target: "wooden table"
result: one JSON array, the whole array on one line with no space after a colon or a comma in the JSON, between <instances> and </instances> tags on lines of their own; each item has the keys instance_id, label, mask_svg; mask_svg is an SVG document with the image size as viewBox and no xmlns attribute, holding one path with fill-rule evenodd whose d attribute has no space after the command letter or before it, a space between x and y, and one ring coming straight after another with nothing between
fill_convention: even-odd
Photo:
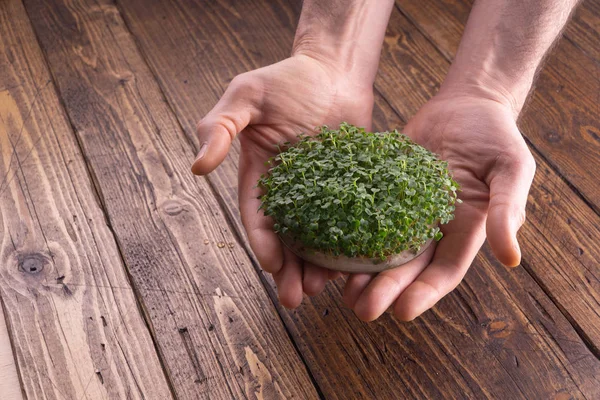
<instances>
[{"instance_id":1,"label":"wooden table","mask_svg":"<svg viewBox=\"0 0 600 400\"><path fill-rule=\"evenodd\" d=\"M4 318L0 312L0 398L60 399L195 398L396 399L413 398L600 399L600 121L600 1L588 0L579 8L542 72L520 125L539 166L528 204L528 221L520 233L524 258L521 268L506 270L495 261L488 247L484 247L461 285L433 309L411 323L400 323L388 314L371 324L362 323L341 303L342 280L330 283L322 295L304 301L300 308L289 312L278 305L273 281L259 270L240 225L236 194L238 143L222 167L206 178L193 177L188 170L198 147L193 125L210 109L236 74L275 62L289 54L300 7L299 1L103 0L1 0L0 15L0 289ZM469 0L400 0L394 10L386 37L376 88L375 129L399 127L439 88L457 47L471 5Z\"/></svg>"}]
</instances>

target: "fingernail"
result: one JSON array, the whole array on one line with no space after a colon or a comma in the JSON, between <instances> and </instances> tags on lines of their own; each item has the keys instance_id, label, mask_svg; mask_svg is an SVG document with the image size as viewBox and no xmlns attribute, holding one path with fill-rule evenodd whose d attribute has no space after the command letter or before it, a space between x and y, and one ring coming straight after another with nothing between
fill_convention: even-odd
<instances>
[{"instance_id":1,"label":"fingernail","mask_svg":"<svg viewBox=\"0 0 600 400\"><path fill-rule=\"evenodd\" d=\"M196 157L195 162L202 159L205 155L207 151L208 145L208 143L207 142L203 142Z\"/></svg>"}]
</instances>

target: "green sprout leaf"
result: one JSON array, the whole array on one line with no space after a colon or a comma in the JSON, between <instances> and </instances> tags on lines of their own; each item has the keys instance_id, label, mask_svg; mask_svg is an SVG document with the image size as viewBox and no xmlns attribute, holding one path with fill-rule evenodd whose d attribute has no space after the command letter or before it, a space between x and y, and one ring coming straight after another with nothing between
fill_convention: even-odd
<instances>
[{"instance_id":1,"label":"green sprout leaf","mask_svg":"<svg viewBox=\"0 0 600 400\"><path fill-rule=\"evenodd\" d=\"M459 185L452 178L446 162L397 131L373 133L343 122L336 131L323 126L315 136L301 135L295 145L285 144L285 150L269 161L270 170L258 181L265 193L261 198L261 209L275 220L274 230L302 242L306 247L329 254L356 257L384 258L407 250L417 251L430 239L441 240L442 234L436 224L444 224L453 219Z\"/></svg>"}]
</instances>

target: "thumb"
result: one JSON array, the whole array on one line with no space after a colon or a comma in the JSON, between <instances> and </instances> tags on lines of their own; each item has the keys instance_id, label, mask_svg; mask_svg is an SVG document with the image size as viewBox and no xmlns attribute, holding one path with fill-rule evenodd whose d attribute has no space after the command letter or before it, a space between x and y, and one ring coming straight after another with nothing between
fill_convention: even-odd
<instances>
[{"instance_id":1,"label":"thumb","mask_svg":"<svg viewBox=\"0 0 600 400\"><path fill-rule=\"evenodd\" d=\"M499 159L494 168L498 172L494 174L489 183L490 189L490 201L486 226L488 241L497 259L505 265L511 267L519 265L521 258L521 253L516 236L517 232L525 221L527 197L535 172L535 161L528 151L525 156L517 157L509 161Z\"/></svg>"},{"instance_id":2,"label":"thumb","mask_svg":"<svg viewBox=\"0 0 600 400\"><path fill-rule=\"evenodd\" d=\"M250 124L255 123L258 117L259 111L258 105L261 100L260 82L249 74L243 74L234 78L217 104L197 125L197 134L199 141L199 150L192 167L192 172L197 175L204 175L209 173L222 163L231 147L231 143L240 132Z\"/></svg>"}]
</instances>

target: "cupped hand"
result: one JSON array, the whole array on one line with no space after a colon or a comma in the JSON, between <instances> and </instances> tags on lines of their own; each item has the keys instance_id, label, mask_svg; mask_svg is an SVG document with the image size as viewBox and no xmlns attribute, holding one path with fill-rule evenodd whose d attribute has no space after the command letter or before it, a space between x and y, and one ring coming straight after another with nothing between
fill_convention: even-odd
<instances>
[{"instance_id":1,"label":"cupped hand","mask_svg":"<svg viewBox=\"0 0 600 400\"><path fill-rule=\"evenodd\" d=\"M261 190L256 187L258 179L269 169L265 163L279 151L277 145L287 141L294 142L298 134L313 132L316 127L324 124L335 126L343 121L370 128L373 103L372 85L336 69L336 66L305 55L298 55L264 68L245 73L234 78L218 103L200 122L197 129L200 150L191 170L196 174L203 175L209 173L224 160L233 140L240 134L241 152L239 163L239 203L242 219L251 246L263 269L272 274L277 285L280 301L286 307L292 308L301 304L303 291L312 296L322 291L329 277L335 277L326 270L302 261L284 247L272 229L273 222L259 210Z\"/></svg>"},{"instance_id":2,"label":"cupped hand","mask_svg":"<svg viewBox=\"0 0 600 400\"><path fill-rule=\"evenodd\" d=\"M460 283L486 238L498 260L507 266L519 265L521 256L516 234L525 220L525 206L535 171L535 162L515 122L513 109L499 101L475 96L453 97L447 93L431 99L408 123L404 132L418 143L438 154L447 161L455 179L461 186L459 197L463 202L456 207L455 219L441 228L444 235L440 242L413 261L403 266L374 275L358 274L351 276L346 283L344 300L363 321L375 320L391 306L395 315L402 320L412 320L431 307Z\"/></svg>"}]
</instances>

